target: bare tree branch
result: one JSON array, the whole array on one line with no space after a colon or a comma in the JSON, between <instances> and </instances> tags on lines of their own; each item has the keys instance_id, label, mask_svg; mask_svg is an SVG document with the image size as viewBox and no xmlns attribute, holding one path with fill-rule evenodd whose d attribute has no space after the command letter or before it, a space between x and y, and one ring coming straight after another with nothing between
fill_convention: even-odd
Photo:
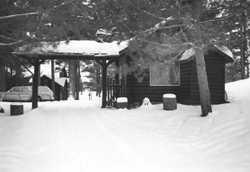
<instances>
[{"instance_id":1,"label":"bare tree branch","mask_svg":"<svg viewBox=\"0 0 250 172\"><path fill-rule=\"evenodd\" d=\"M10 43L0 43L0 46L10 46L15 45L19 43L23 42L23 40L18 40L18 41Z\"/></svg>"},{"instance_id":2,"label":"bare tree branch","mask_svg":"<svg viewBox=\"0 0 250 172\"><path fill-rule=\"evenodd\" d=\"M171 44L159 43L155 42L146 40L147 39L141 39L139 40L150 44L156 45L162 47L166 47L170 48L176 46L183 46L190 45L190 43L188 42L177 44L173 44L169 43Z\"/></svg>"},{"instance_id":3,"label":"bare tree branch","mask_svg":"<svg viewBox=\"0 0 250 172\"><path fill-rule=\"evenodd\" d=\"M13 39L13 38L2 35L0 35L0 37L6 39L11 40L15 40L17 39Z\"/></svg>"},{"instance_id":4,"label":"bare tree branch","mask_svg":"<svg viewBox=\"0 0 250 172\"><path fill-rule=\"evenodd\" d=\"M209 22L224 21L228 19L237 15L237 14L241 14L240 13L250 7L248 6L250 5L244 4L246 5L242 8L238 10L232 14L229 15L225 17L213 19L214 20L209 20L201 22L203 24Z\"/></svg>"},{"instance_id":5,"label":"bare tree branch","mask_svg":"<svg viewBox=\"0 0 250 172\"><path fill-rule=\"evenodd\" d=\"M13 18L18 17L28 16L37 15L40 13L38 12L30 12L30 13L16 14L11 15L3 16L0 17L0 20Z\"/></svg>"},{"instance_id":6,"label":"bare tree branch","mask_svg":"<svg viewBox=\"0 0 250 172\"><path fill-rule=\"evenodd\" d=\"M128 0L127 1L130 5L134 7L140 11L147 14L159 19L163 20L167 19L153 14L145 10L143 10L138 7L132 3Z\"/></svg>"}]
</instances>

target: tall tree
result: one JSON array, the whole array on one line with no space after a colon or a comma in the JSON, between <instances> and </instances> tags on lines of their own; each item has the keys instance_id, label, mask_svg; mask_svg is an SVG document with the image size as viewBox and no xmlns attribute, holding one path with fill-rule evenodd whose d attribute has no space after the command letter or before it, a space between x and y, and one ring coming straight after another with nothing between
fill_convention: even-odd
<instances>
[{"instance_id":1,"label":"tall tree","mask_svg":"<svg viewBox=\"0 0 250 172\"><path fill-rule=\"evenodd\" d=\"M233 1L229 0L222 0L220 1L212 1L209 5L209 10L213 11L217 11L219 12L215 19L211 20L212 25L211 29L205 33L209 33L211 38L213 38L213 42L219 45L223 45L228 47L233 53L234 57L236 57L235 64L229 65L230 71L232 77L228 76L228 81L232 81L237 80L241 78L249 77L249 69L248 58L250 54L249 49L249 36L250 30L248 26L250 19L250 10L246 10L250 8L250 0L237 0ZM241 70L234 70L238 63L238 59L241 59ZM242 77L234 77L238 75Z\"/></svg>"}]
</instances>

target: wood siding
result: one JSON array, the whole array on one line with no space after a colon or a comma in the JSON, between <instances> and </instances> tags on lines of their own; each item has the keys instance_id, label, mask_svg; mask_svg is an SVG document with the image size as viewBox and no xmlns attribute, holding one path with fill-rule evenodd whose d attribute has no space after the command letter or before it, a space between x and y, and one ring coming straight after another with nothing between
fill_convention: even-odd
<instances>
[{"instance_id":1,"label":"wood siding","mask_svg":"<svg viewBox=\"0 0 250 172\"><path fill-rule=\"evenodd\" d=\"M133 78L133 92L132 94L134 98L132 103L137 102L142 103L143 99L146 97L148 97L149 98L151 102L162 102L163 94L169 93L173 93L177 95L177 98L178 100L179 86L167 86L169 87L163 86L150 86L150 84L149 77L145 77L142 82L138 82L136 78Z\"/></svg>"},{"instance_id":2,"label":"wood siding","mask_svg":"<svg viewBox=\"0 0 250 172\"><path fill-rule=\"evenodd\" d=\"M205 56L206 68L209 86L211 97L211 103L213 104L217 104L224 103L225 101L225 59L215 54L213 55ZM197 75L196 63L195 60L191 60L193 61L181 63L181 77L180 96L179 103L181 103L191 105L199 105L200 103L199 89Z\"/></svg>"},{"instance_id":3,"label":"wood siding","mask_svg":"<svg viewBox=\"0 0 250 172\"><path fill-rule=\"evenodd\" d=\"M122 81L121 91L119 96L125 96L128 98L129 104L137 102L141 104L143 99L147 96L151 102L162 102L162 98L163 94L170 93L176 94L178 103L190 105L199 105L200 103L199 88L198 84L197 75L196 63L194 59L190 61L182 61L180 64L180 86L150 86L149 74L147 77L144 77L142 82L138 82L136 78L131 75L123 76ZM225 58L219 54L214 52L212 54L211 52L205 56L206 67L211 97L211 103L216 104L225 103ZM126 56L121 57L117 63L118 66L122 66L123 64L128 62L129 57L125 55Z\"/></svg>"}]
</instances>

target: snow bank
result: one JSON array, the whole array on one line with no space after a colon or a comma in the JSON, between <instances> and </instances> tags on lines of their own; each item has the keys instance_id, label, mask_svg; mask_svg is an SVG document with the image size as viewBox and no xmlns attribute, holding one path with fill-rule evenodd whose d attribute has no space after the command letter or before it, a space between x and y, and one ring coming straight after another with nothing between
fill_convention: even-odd
<instances>
[{"instance_id":1,"label":"snow bank","mask_svg":"<svg viewBox=\"0 0 250 172\"><path fill-rule=\"evenodd\" d=\"M250 108L249 88L250 79L225 84L230 103L218 105L213 105L213 112L206 117L201 118L201 106L189 106L178 104L178 109L174 111L164 111L161 104L130 110L123 109L117 110L101 108L101 98L93 96L93 100L88 101L88 91L82 94L79 101L39 102L39 108L31 110L31 103L24 103L24 115L10 117L10 103L0 101L0 105L5 109L5 113L0 113L0 171L7 172L17 171L22 172L90 172L153 172L167 171L172 172L248 172L250 168L250 120L249 116Z\"/></svg>"}]
</instances>

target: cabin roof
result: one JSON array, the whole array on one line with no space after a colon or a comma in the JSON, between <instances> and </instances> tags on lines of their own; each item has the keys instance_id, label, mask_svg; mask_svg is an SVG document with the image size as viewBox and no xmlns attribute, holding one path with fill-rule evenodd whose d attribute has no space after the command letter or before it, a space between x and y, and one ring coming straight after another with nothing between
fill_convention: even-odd
<instances>
[{"instance_id":1,"label":"cabin roof","mask_svg":"<svg viewBox=\"0 0 250 172\"><path fill-rule=\"evenodd\" d=\"M55 78L55 82L61 86L64 87L67 80L68 82L69 80L69 78L65 77L58 77L60 78L56 77ZM52 80L52 77L49 75L44 75L40 77L43 78L47 78L51 80Z\"/></svg>"},{"instance_id":2,"label":"cabin roof","mask_svg":"<svg viewBox=\"0 0 250 172\"><path fill-rule=\"evenodd\" d=\"M209 53L211 51L216 52L224 58L226 63L230 63L234 61L233 59L233 55L231 51L226 47L225 46L219 47L220 46L210 44L210 45L207 46L204 51L205 54ZM183 53L181 59L180 57L180 61L183 61L191 59L193 57L194 57L195 52L194 49L195 48L191 48L187 50Z\"/></svg>"}]
</instances>

